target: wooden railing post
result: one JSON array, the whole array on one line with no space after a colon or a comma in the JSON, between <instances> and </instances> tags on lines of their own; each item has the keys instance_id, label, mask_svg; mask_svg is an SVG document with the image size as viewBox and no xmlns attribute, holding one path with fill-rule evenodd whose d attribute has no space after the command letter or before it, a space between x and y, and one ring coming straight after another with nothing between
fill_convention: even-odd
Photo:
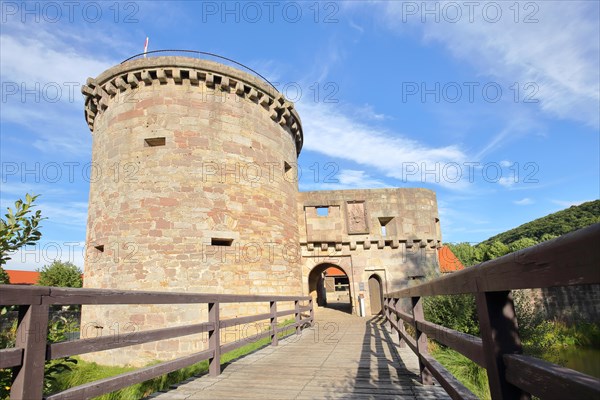
<instances>
[{"instance_id":1,"label":"wooden railing post","mask_svg":"<svg viewBox=\"0 0 600 400\"><path fill-rule=\"evenodd\" d=\"M311 327L314 326L315 321L314 314L314 306L312 296L310 300L309 299L309 303L310 311L309 309L310 315L310 325Z\"/></svg>"},{"instance_id":2,"label":"wooden railing post","mask_svg":"<svg viewBox=\"0 0 600 400\"><path fill-rule=\"evenodd\" d=\"M529 399L530 395L508 382L505 376L505 367L502 354L522 354L522 349L511 291L500 291L498 292L482 292L476 294L477 307L484 357L487 369L490 391L492 399Z\"/></svg>"},{"instance_id":3,"label":"wooden railing post","mask_svg":"<svg viewBox=\"0 0 600 400\"><path fill-rule=\"evenodd\" d=\"M24 349L22 365L13 369L13 379L10 397L12 399L23 399L28 400L41 399L43 394L44 371L47 339L49 305L45 304L33 304L19 307L18 324L16 335L15 347Z\"/></svg>"},{"instance_id":4,"label":"wooden railing post","mask_svg":"<svg viewBox=\"0 0 600 400\"><path fill-rule=\"evenodd\" d=\"M391 319L390 304L390 299L386 297L384 297L383 307L384 311L384 315L386 319L387 322L389 322L390 330L391 331L393 331L393 327Z\"/></svg>"},{"instance_id":5,"label":"wooden railing post","mask_svg":"<svg viewBox=\"0 0 600 400\"><path fill-rule=\"evenodd\" d=\"M277 329L278 331L277 322L277 302L275 301L271 301L270 304L270 312L271 316L270 319L271 339L271 343L274 347L278 345L278 338Z\"/></svg>"},{"instance_id":6,"label":"wooden railing post","mask_svg":"<svg viewBox=\"0 0 600 400\"><path fill-rule=\"evenodd\" d=\"M299 335L301 334L300 319L301 321L300 310L300 302L299 300L295 300L294 304L295 308L295 318L296 330L296 334Z\"/></svg>"},{"instance_id":7,"label":"wooden railing post","mask_svg":"<svg viewBox=\"0 0 600 400\"><path fill-rule=\"evenodd\" d=\"M403 338L401 333L405 333L404 320L401 319L398 315L399 314L394 313L395 315L395 321L399 331L398 333L399 341L399 347L401 348L405 348L406 346L405 340ZM393 310L398 311L399 311L399 307L400 299L398 298L394 298L393 301Z\"/></svg>"},{"instance_id":8,"label":"wooden railing post","mask_svg":"<svg viewBox=\"0 0 600 400\"><path fill-rule=\"evenodd\" d=\"M209 347L213 352L213 357L209 358L209 372L211 376L217 376L221 374L220 359L220 354L221 350L220 345L220 304L218 302L208 304L209 322L213 324L213 329L209 335Z\"/></svg>"},{"instance_id":9,"label":"wooden railing post","mask_svg":"<svg viewBox=\"0 0 600 400\"><path fill-rule=\"evenodd\" d=\"M424 321L424 317L422 301L422 297L411 297L412 303L413 325L415 332L415 338L419 361L419 366L421 382L424 385L433 385L433 380L430 372L422 361L420 355L428 353L427 344L427 338L426 334L418 329L417 325L417 321Z\"/></svg>"}]
</instances>

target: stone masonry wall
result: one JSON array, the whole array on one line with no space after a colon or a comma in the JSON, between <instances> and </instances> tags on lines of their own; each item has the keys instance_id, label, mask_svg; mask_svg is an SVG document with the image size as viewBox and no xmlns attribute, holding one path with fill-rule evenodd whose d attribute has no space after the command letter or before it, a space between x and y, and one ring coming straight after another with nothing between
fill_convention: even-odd
<instances>
[{"instance_id":1,"label":"stone masonry wall","mask_svg":"<svg viewBox=\"0 0 600 400\"><path fill-rule=\"evenodd\" d=\"M367 315L371 314L368 284L369 277L375 274L381 279L384 292L397 290L407 285L409 281L425 276L432 270L438 269L437 250L441 242L436 198L434 192L424 189L377 189L373 190L353 190L306 192L300 193L298 205L298 222L302 255L303 290L308 294L309 276L314 269L327 264L339 266L349 276L353 313L358 313L356 300L359 295L364 295Z\"/></svg>"}]
</instances>

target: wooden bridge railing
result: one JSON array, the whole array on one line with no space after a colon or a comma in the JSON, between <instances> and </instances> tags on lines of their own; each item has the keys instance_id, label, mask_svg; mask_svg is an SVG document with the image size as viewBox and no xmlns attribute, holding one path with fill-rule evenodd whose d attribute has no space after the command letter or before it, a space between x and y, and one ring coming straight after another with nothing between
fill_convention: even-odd
<instances>
[{"instance_id":1,"label":"wooden bridge railing","mask_svg":"<svg viewBox=\"0 0 600 400\"><path fill-rule=\"evenodd\" d=\"M252 337L253 341L270 335L271 345L277 345L278 333L294 328L299 335L303 326L314 324L312 297L285 296L229 295L127 291L92 289L80 289L49 287L29 287L0 285L0 304L4 306L19 305L19 313L15 347L0 350L0 368L13 368L13 384L11 388L11 399L41 399L43 395L44 366L46 361L63 357L129 346L188 335L209 332L209 346L206 350L168 361L78 386L47 396L47 400L70 399L87 399L117 390L191 365L204 360L209 360L209 372L212 376L221 374L220 355L247 344L247 339L220 345L220 329L262 320L270 320L270 329ZM69 305L73 304L90 305L155 304L208 304L208 322L182 326L134 332L116 340L113 335L48 344L47 340L49 305ZM270 313L221 320L219 314L220 304L241 302L270 303ZM295 323L281 328L277 326L277 318L294 314ZM294 302L294 309L277 311L277 302ZM300 305L305 301L309 305Z\"/></svg>"},{"instance_id":2,"label":"wooden bridge railing","mask_svg":"<svg viewBox=\"0 0 600 400\"><path fill-rule=\"evenodd\" d=\"M532 357L523 355L511 290L600 283L600 223L537 245L425 283L384 295L384 313L386 318L399 335L401 347L407 345L418 355L422 382L430 385L432 374L453 399L466 399L477 398L427 352L427 336L457 351L487 370L492 399L527 399L532 395L542 398L564 399L569 398L587 399L600 398L600 380L590 376ZM481 338L465 334L424 320L422 297L427 296L452 295L470 293L475 295ZM405 332L404 321L414 328L416 337L412 338ZM401 299L409 299L411 312L402 312Z\"/></svg>"}]
</instances>

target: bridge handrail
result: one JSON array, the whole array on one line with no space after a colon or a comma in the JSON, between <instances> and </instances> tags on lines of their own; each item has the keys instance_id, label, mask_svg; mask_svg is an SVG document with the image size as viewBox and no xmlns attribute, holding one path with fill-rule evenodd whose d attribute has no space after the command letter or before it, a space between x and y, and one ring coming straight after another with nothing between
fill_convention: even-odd
<instances>
[{"instance_id":1,"label":"bridge handrail","mask_svg":"<svg viewBox=\"0 0 600 400\"><path fill-rule=\"evenodd\" d=\"M269 319L270 329L251 338L257 339L269 336L273 347L278 344L278 333L294 328L299 335L303 327L314 324L313 302L311 296L278 296L159 292L47 287L27 287L12 285L0 285L0 305L6 306L19 305L19 314L15 347L0 350L0 368L13 368L13 382L10 395L10 399L43 399L44 363L52 359L118 348L194 334L209 332L209 346L206 350L108 378L81 385L44 397L49 400L93 398L191 365L209 359L209 372L213 377L221 373L220 360L221 354L245 345L247 341L241 340L220 345L220 329L235 325ZM134 332L117 341L112 335L48 344L47 340L49 305L68 305L73 304L96 305L121 304L208 304L208 322L189 325ZM226 319L220 319L220 304L243 302L269 302L269 313ZM294 314L294 323L281 328L277 326L278 317ZM277 310L277 302L294 302L294 308L289 310ZM300 302L309 302L304 307Z\"/></svg>"},{"instance_id":2,"label":"bridge handrail","mask_svg":"<svg viewBox=\"0 0 600 400\"><path fill-rule=\"evenodd\" d=\"M421 379L424 384L430 384L432 374L453 399L477 398L427 353L427 336L459 352L487 370L492 399L520 399L532 396L558 398L600 398L600 379L532 357L523 355L511 291L517 289L527 289L600 283L600 247L600 222L586 228L425 283L386 294L384 298L384 315L394 330L398 331L401 347L408 346L419 358ZM431 296L464 294L475 294L481 338L460 332L424 320L422 297ZM412 313L402 311L401 299L410 299ZM415 339L406 333L404 322L410 323L415 333Z\"/></svg>"}]
</instances>

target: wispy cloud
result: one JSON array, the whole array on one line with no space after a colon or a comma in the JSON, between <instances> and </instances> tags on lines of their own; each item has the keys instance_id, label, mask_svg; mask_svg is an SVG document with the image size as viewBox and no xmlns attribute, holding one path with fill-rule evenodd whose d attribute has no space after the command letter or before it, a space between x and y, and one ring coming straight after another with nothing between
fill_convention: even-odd
<instances>
[{"instance_id":1,"label":"wispy cloud","mask_svg":"<svg viewBox=\"0 0 600 400\"><path fill-rule=\"evenodd\" d=\"M433 147L409 138L399 132L390 132L383 128L373 126L344 113L341 108L323 104L315 104L303 102L297 105L303 119L303 127L306 140L304 144L305 149L341 159L350 160L359 164L376 168L386 176L406 182L422 182L422 173L408 173L425 164L430 169L436 165L451 163L461 163L468 158L458 146ZM462 182L450 182L442 179L437 183L448 187L457 188L461 187Z\"/></svg>"},{"instance_id":2,"label":"wispy cloud","mask_svg":"<svg viewBox=\"0 0 600 400\"><path fill-rule=\"evenodd\" d=\"M42 210L42 214L50 221L55 224L80 228L85 227L87 219L87 212L88 204L85 202L63 202L59 203L41 202L38 209Z\"/></svg>"},{"instance_id":3,"label":"wispy cloud","mask_svg":"<svg viewBox=\"0 0 600 400\"><path fill-rule=\"evenodd\" d=\"M3 82L2 123L11 123L24 127L36 136L29 142L33 147L46 154L60 154L81 155L83 150L88 149L92 142L81 113L83 99L80 90L87 77L96 75L117 62L115 60L89 53L81 43L80 34L71 28L47 30L42 24L24 34L24 27L18 24L12 24L10 29L3 30L0 39L1 56L0 61L1 78Z\"/></svg>"},{"instance_id":4,"label":"wispy cloud","mask_svg":"<svg viewBox=\"0 0 600 400\"><path fill-rule=\"evenodd\" d=\"M526 94L522 91L521 96L533 94L543 112L562 118L576 120L595 127L599 126L600 83L598 53L600 49L600 43L596 39L600 31L597 2L578 1L529 2L533 7L523 11L524 3L496 3L501 9L502 18L494 22L483 17L481 6L472 22L465 11L459 20L452 23L445 18L439 18L437 24L431 14L423 24L421 11L407 16L405 5L401 2L374 3L368 6L377 11L377 7L383 7L389 28L399 32L417 29L425 40L442 43L458 58L472 65L485 75L493 77L508 87L515 82L524 90L526 83L534 83ZM439 2L440 9L444 8L446 2ZM519 15L514 14L514 8L521 10Z\"/></svg>"},{"instance_id":5,"label":"wispy cloud","mask_svg":"<svg viewBox=\"0 0 600 400\"><path fill-rule=\"evenodd\" d=\"M17 270L36 270L52 263L53 261L58 260L65 262L72 262L83 270L85 259L85 243L74 241L52 241L42 240L34 245L30 245L22 247L16 252L10 255L11 259L7 262L6 269Z\"/></svg>"},{"instance_id":6,"label":"wispy cloud","mask_svg":"<svg viewBox=\"0 0 600 400\"><path fill-rule=\"evenodd\" d=\"M359 170L343 169L329 180L338 182L318 182L316 183L300 182L300 190L332 190L355 189L367 189L388 187L392 186L379 179L373 178L364 171Z\"/></svg>"},{"instance_id":7,"label":"wispy cloud","mask_svg":"<svg viewBox=\"0 0 600 400\"><path fill-rule=\"evenodd\" d=\"M71 44L76 40L72 37L62 38L57 34L51 34L43 30L30 30L26 36L15 33L3 33L0 37L0 48L2 48L2 59L0 63L2 70L2 77L4 82L15 82L19 84L24 83L32 86L36 84L43 85L55 83L62 88L67 88L67 83L75 83L80 86L76 89L78 94L81 86L89 76L99 73L115 64L115 60L99 59L94 56L84 54L81 50ZM68 101L68 96L63 96L59 99Z\"/></svg>"},{"instance_id":8,"label":"wispy cloud","mask_svg":"<svg viewBox=\"0 0 600 400\"><path fill-rule=\"evenodd\" d=\"M391 118L391 117L382 113L377 113L372 105L368 104L364 104L364 105L355 109L355 114L364 119L376 121L383 121Z\"/></svg>"},{"instance_id":9,"label":"wispy cloud","mask_svg":"<svg viewBox=\"0 0 600 400\"><path fill-rule=\"evenodd\" d=\"M519 200L513 201L514 204L522 206L526 205L530 205L535 203L533 199L529 198L524 198Z\"/></svg>"},{"instance_id":10,"label":"wispy cloud","mask_svg":"<svg viewBox=\"0 0 600 400\"><path fill-rule=\"evenodd\" d=\"M350 27L357 31L361 34L365 33L364 32L364 28L356 23L352 20L348 20L350 21L348 22Z\"/></svg>"}]
</instances>

